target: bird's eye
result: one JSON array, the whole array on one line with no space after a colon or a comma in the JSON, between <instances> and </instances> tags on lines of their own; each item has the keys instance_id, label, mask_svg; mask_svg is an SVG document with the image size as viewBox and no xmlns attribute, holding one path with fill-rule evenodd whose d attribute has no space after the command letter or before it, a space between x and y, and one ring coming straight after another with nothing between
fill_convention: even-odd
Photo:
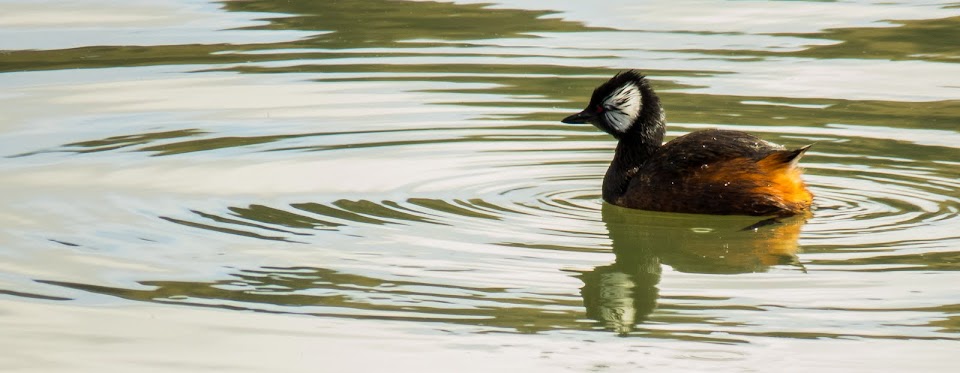
<instances>
[{"instance_id":1,"label":"bird's eye","mask_svg":"<svg viewBox=\"0 0 960 373\"><path fill-rule=\"evenodd\" d=\"M600 113L604 112L604 107L601 105L597 105L595 109L596 113Z\"/></svg>"}]
</instances>

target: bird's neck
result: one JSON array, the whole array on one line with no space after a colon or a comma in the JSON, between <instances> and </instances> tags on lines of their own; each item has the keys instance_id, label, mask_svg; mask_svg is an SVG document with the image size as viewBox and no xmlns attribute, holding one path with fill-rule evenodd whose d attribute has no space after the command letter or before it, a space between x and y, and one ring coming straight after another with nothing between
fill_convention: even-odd
<instances>
[{"instance_id":1,"label":"bird's neck","mask_svg":"<svg viewBox=\"0 0 960 373\"><path fill-rule=\"evenodd\" d=\"M657 117L648 118L640 117L637 124L639 131L630 131L619 138L614 157L606 173L603 181L602 196L604 200L613 203L626 192L631 180L643 164L652 157L662 144L665 133L665 125L662 120L663 116L658 113ZM643 120L647 123L639 123Z\"/></svg>"}]
</instances>

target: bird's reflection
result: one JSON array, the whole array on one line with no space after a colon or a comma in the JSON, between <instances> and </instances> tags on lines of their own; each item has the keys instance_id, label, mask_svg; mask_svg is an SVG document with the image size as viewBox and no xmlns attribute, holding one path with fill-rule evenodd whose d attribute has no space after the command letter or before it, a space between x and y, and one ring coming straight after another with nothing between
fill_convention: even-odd
<instances>
[{"instance_id":1,"label":"bird's reflection","mask_svg":"<svg viewBox=\"0 0 960 373\"><path fill-rule=\"evenodd\" d=\"M774 265L789 264L800 265L796 257L799 233L807 217L795 217L752 228L758 219L747 217L726 217L660 213L627 209L604 203L602 212L616 258L612 264L597 267L579 276L584 284L581 290L588 317L598 321L607 328L622 334L632 331L635 325L644 321L656 308L662 263L682 272L729 274L761 272Z\"/></svg>"}]
</instances>

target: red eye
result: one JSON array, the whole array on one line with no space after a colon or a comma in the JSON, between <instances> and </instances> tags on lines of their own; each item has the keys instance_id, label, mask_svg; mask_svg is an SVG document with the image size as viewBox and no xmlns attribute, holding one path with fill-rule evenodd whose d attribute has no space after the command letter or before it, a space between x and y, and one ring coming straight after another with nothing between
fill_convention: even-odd
<instances>
[{"instance_id":1,"label":"red eye","mask_svg":"<svg viewBox=\"0 0 960 373\"><path fill-rule=\"evenodd\" d=\"M595 110L597 114L598 113L602 113L604 111L604 107L603 109L602 105L597 105Z\"/></svg>"}]
</instances>

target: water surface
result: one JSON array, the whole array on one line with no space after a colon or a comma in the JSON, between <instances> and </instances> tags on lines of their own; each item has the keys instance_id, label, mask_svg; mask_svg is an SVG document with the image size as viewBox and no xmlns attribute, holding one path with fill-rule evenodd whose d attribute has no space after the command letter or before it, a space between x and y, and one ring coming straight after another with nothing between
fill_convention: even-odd
<instances>
[{"instance_id":1,"label":"water surface","mask_svg":"<svg viewBox=\"0 0 960 373\"><path fill-rule=\"evenodd\" d=\"M286 1L94 1L77 4L12 0L0 17L0 225L0 366L15 371L135 369L316 371L318 364L338 370L574 371L681 370L955 370L960 326L960 229L960 131L960 51L951 40L960 22L960 8L947 2L805 1L570 2ZM817 204L813 216L746 231L758 219L641 212L603 204L599 184L616 144L590 126L561 124L559 119L582 108L596 84L629 67L648 73L667 109L669 138L703 128L739 129L791 147L816 144L802 162Z\"/></svg>"}]
</instances>

